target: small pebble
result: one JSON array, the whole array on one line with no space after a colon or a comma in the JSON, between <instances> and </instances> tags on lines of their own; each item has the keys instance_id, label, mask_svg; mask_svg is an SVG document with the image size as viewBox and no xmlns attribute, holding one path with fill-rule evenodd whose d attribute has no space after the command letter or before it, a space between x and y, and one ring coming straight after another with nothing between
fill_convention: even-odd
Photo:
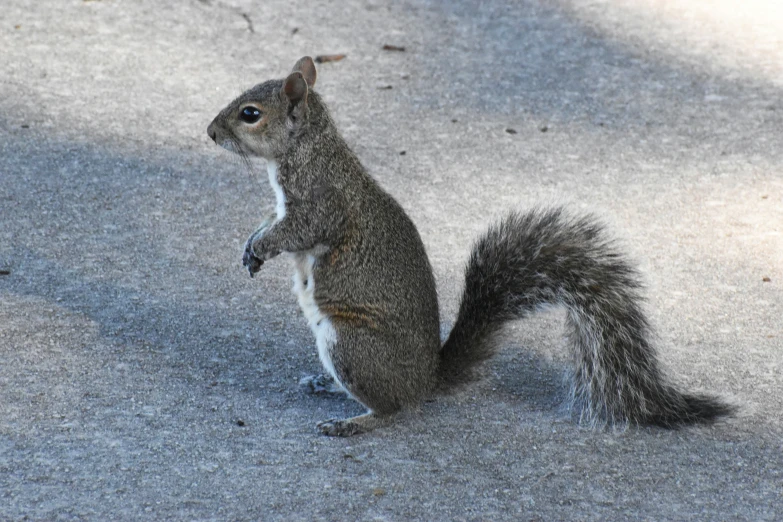
<instances>
[{"instance_id":1,"label":"small pebble","mask_svg":"<svg viewBox=\"0 0 783 522\"><path fill-rule=\"evenodd\" d=\"M347 56L344 54L336 54L332 55L319 55L315 57L315 62L320 64L321 63L335 62L343 60Z\"/></svg>"}]
</instances>

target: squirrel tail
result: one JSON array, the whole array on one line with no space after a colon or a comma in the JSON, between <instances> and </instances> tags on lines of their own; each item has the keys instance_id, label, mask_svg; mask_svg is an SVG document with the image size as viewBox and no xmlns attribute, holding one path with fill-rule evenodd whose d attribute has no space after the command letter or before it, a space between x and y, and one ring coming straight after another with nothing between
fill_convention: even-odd
<instances>
[{"instance_id":1,"label":"squirrel tail","mask_svg":"<svg viewBox=\"0 0 783 522\"><path fill-rule=\"evenodd\" d=\"M575 363L569 399L580 414L580 421L592 424L648 424L671 428L690 423L709 423L734 411L733 407L709 396L682 393L669 383L661 372L654 347L650 343L650 328L641 308L640 283L637 272L606 237L602 226L590 216L573 218L560 208L513 213L493 226L475 244L466 269L465 286L456 323L440 351L439 388L444 391L475 380L478 365L495 354L494 338L506 321L524 317L545 306L560 305L567 309L567 332Z\"/></svg>"}]
</instances>

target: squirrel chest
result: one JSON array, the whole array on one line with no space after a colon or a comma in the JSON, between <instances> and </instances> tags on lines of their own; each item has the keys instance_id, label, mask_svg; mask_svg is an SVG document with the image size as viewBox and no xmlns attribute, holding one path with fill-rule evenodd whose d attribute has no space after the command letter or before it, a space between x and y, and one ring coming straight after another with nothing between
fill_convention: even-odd
<instances>
[{"instance_id":1,"label":"squirrel chest","mask_svg":"<svg viewBox=\"0 0 783 522\"><path fill-rule=\"evenodd\" d=\"M322 313L315 300L315 280L313 270L317 252L311 253L298 253L294 255L296 265L293 290L297 297L299 305L316 339L316 343L320 359L324 368L339 383L340 381L335 370L330 351L337 341L337 333L329 317ZM282 220L286 215L285 195L278 178L279 167L275 161L268 160L267 165L267 170L269 182L275 193L277 221Z\"/></svg>"}]
</instances>

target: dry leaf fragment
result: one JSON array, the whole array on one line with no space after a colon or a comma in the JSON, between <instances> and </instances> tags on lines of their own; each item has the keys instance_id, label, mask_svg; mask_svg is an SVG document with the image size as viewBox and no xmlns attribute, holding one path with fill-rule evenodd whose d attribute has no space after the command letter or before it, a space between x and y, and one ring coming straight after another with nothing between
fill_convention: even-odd
<instances>
[{"instance_id":1,"label":"dry leaf fragment","mask_svg":"<svg viewBox=\"0 0 783 522\"><path fill-rule=\"evenodd\" d=\"M762 281L765 282L771 282L771 278L766 276L762 278Z\"/></svg>"},{"instance_id":2,"label":"dry leaf fragment","mask_svg":"<svg viewBox=\"0 0 783 522\"><path fill-rule=\"evenodd\" d=\"M316 56L315 61L316 63L320 63L335 62L343 60L347 56L344 54L335 54L331 55L320 55Z\"/></svg>"}]
</instances>

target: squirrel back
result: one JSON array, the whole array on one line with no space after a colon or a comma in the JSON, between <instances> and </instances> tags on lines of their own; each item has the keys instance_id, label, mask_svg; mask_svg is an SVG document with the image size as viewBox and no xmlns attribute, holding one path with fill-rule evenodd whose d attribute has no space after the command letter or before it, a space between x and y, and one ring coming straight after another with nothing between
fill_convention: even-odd
<instances>
[{"instance_id":1,"label":"squirrel back","mask_svg":"<svg viewBox=\"0 0 783 522\"><path fill-rule=\"evenodd\" d=\"M248 239L242 261L253 276L265 262L283 252L294 254L296 294L314 335L325 374L303 379L303 387L313 393L345 392L368 408L368 414L348 419L331 419L318 424L324 434L347 436L387 425L404 406L416 403L434 391L454 389L475 379L478 366L496 352L495 336L505 322L526 316L545 305L561 305L567 309L567 329L575 362L571 395L583 422L653 424L668 427L694 422L710 422L733 409L714 398L680 393L663 377L640 304L639 283L635 270L612 245L597 222L589 216L573 218L560 209L514 213L491 228L474 246L466 271L465 287L457 320L444 346L440 345L437 295L431 267L418 231L398 203L371 178L341 136L320 96L313 91L317 73L310 57L301 58L287 79L267 81L244 93L225 108L211 123L207 133L216 143L246 159L250 156L265 158L278 202L276 216L265 221Z\"/></svg>"}]
</instances>

